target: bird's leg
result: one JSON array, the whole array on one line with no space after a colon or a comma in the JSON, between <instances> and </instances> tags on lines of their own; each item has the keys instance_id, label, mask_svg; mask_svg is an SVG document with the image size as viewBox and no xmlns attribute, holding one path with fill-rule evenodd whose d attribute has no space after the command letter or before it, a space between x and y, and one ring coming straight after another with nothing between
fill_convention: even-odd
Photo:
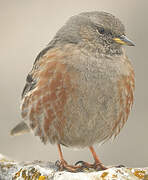
<instances>
[{"instance_id":1,"label":"bird's leg","mask_svg":"<svg viewBox=\"0 0 148 180\"><path fill-rule=\"evenodd\" d=\"M92 154L95 161L93 164L88 163L83 161L79 161L74 165L82 164L83 167L96 169L97 170L103 170L107 169L101 162L98 157L93 147L91 145L89 148Z\"/></svg>"},{"instance_id":2,"label":"bird's leg","mask_svg":"<svg viewBox=\"0 0 148 180\"><path fill-rule=\"evenodd\" d=\"M98 169L103 170L107 169L101 162L98 157L93 147L91 145L89 148L92 154L95 161L94 163L95 169L96 169L100 168Z\"/></svg>"},{"instance_id":3,"label":"bird's leg","mask_svg":"<svg viewBox=\"0 0 148 180\"><path fill-rule=\"evenodd\" d=\"M66 166L67 164L67 163L64 159L63 155L60 144L58 144L58 151L60 158L60 165L61 167L59 168L62 168Z\"/></svg>"},{"instance_id":4,"label":"bird's leg","mask_svg":"<svg viewBox=\"0 0 148 180\"><path fill-rule=\"evenodd\" d=\"M76 172L81 171L82 166L76 166L68 165L68 164L64 159L60 144L58 144L58 150L60 158L60 161L57 161L56 164L59 168L59 170L67 170L71 172Z\"/></svg>"}]
</instances>

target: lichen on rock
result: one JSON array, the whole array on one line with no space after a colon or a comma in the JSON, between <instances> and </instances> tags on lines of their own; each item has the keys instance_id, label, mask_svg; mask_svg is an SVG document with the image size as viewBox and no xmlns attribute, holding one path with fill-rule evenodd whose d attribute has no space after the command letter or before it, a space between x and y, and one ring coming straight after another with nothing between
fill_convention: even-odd
<instances>
[{"instance_id":1,"label":"lichen on rock","mask_svg":"<svg viewBox=\"0 0 148 180\"><path fill-rule=\"evenodd\" d=\"M5 157L1 155L0 156L0 180L123 180L148 180L148 168L132 168L120 167L122 168L111 167L106 170L102 171L90 171L85 169L83 172L79 172L75 173L64 171L59 171L57 167L56 168L55 163L49 162L38 161L30 162L17 162L9 160Z\"/></svg>"}]
</instances>

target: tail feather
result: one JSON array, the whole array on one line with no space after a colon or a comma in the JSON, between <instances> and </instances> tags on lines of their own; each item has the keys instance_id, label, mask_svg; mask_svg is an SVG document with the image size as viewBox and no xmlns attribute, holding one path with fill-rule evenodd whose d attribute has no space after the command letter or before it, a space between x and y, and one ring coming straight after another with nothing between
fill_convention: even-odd
<instances>
[{"instance_id":1,"label":"tail feather","mask_svg":"<svg viewBox=\"0 0 148 180\"><path fill-rule=\"evenodd\" d=\"M21 135L27 133L31 132L30 131L30 129L25 122L22 121L22 122L18 124L11 130L10 135L14 136Z\"/></svg>"}]
</instances>

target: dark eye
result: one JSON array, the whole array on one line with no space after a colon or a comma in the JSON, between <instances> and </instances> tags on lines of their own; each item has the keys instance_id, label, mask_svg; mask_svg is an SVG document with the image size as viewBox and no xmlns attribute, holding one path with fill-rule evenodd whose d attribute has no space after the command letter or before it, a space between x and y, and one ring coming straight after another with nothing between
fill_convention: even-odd
<instances>
[{"instance_id":1,"label":"dark eye","mask_svg":"<svg viewBox=\"0 0 148 180\"><path fill-rule=\"evenodd\" d=\"M101 27L97 28L97 29L100 34L104 34L105 33L105 29L102 27Z\"/></svg>"}]
</instances>

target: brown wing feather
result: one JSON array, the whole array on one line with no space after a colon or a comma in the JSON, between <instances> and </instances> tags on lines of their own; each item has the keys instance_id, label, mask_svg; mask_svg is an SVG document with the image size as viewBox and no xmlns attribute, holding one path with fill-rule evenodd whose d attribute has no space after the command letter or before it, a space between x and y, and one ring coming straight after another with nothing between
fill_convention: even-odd
<instances>
[{"instance_id":1,"label":"brown wing feather","mask_svg":"<svg viewBox=\"0 0 148 180\"><path fill-rule=\"evenodd\" d=\"M66 118L65 120L64 111L64 105L65 105L69 95L73 90L73 86L71 82L71 78L68 72L67 71L66 65L59 61L55 53L50 53L50 57L49 55L48 58L43 58L38 62L39 64L39 69L37 70L32 71L32 76L33 74L34 79L36 79L36 84L34 89L30 91L24 96L22 106L22 117L25 119L29 119L29 126L34 130L36 135L40 136L43 142L46 143L50 138L51 136L51 142L59 138L58 137L58 136L62 136L62 128L64 125ZM53 131L57 130L56 133Z\"/></svg>"}]
</instances>

